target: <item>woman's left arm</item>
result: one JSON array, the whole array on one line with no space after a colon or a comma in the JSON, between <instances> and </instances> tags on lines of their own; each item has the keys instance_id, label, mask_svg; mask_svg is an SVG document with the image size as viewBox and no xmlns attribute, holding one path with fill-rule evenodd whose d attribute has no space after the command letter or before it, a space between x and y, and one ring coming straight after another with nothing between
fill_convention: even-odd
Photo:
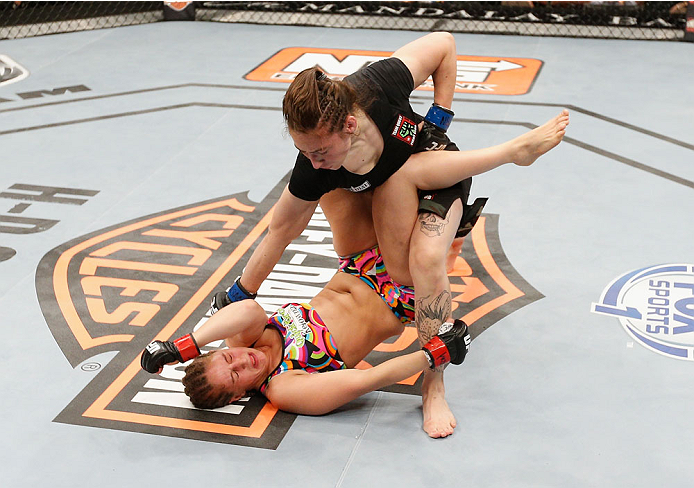
<instances>
[{"instance_id":1,"label":"woman's left arm","mask_svg":"<svg viewBox=\"0 0 694 488\"><path fill-rule=\"evenodd\" d=\"M265 395L272 404L284 411L307 415L320 415L328 413L366 393L394 384L428 368L430 363L422 350L394 358L368 369L350 369L310 374L303 371L290 371L279 375L271 380Z\"/></svg>"},{"instance_id":2,"label":"woman's left arm","mask_svg":"<svg viewBox=\"0 0 694 488\"><path fill-rule=\"evenodd\" d=\"M457 71L457 59L455 39L449 32L434 32L409 43L395 51L392 56L400 59L408 68L412 75L415 88L422 84L431 75L434 83L434 103L450 109L454 96Z\"/></svg>"}]
</instances>

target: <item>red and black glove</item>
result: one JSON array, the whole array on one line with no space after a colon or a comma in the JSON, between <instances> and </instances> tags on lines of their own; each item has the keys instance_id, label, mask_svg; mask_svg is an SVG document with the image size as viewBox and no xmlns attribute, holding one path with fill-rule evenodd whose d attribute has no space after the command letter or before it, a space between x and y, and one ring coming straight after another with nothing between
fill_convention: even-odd
<instances>
[{"instance_id":1,"label":"red and black glove","mask_svg":"<svg viewBox=\"0 0 694 488\"><path fill-rule=\"evenodd\" d=\"M428 343L423 346L422 350L426 353L429 363L431 369L450 363L458 365L463 362L468 351L471 340L467 326L463 321L455 319L453 323L448 322L441 325L438 334L433 337Z\"/></svg>"},{"instance_id":2,"label":"red and black glove","mask_svg":"<svg viewBox=\"0 0 694 488\"><path fill-rule=\"evenodd\" d=\"M172 342L168 341L164 342L156 340L150 343L143 351L141 357L141 368L150 373L160 373L165 364L172 363L177 361L182 363L194 358L201 354L200 350L192 334L188 334Z\"/></svg>"}]
</instances>

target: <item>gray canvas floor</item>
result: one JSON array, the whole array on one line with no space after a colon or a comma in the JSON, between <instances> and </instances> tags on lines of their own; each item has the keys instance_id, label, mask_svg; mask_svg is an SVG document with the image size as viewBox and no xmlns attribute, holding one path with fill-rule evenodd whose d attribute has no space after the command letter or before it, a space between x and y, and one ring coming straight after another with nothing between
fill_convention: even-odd
<instances>
[{"instance_id":1,"label":"gray canvas floor","mask_svg":"<svg viewBox=\"0 0 694 488\"><path fill-rule=\"evenodd\" d=\"M547 120L565 106L572 112L566 141L530 168L503 167L474 180L473 195L491 197L484 212L498 216L499 241L511 266L544 297L502 318L475 339L466 363L446 371L447 399L460 424L452 438L432 441L421 430L420 398L392 392L373 392L330 416L296 418L275 450L54 420L101 373L84 365L109 363L116 349L70 362L51 331L41 288L51 283L36 276L44 255L72 240L151 215L245 192L250 202L263 202L293 165L294 148L283 132L279 110L284 84L246 80L245 75L286 46L392 51L422 33L198 23L165 23L0 42L0 52L30 70L26 80L0 86L0 196L0 310L4 342L2 386L3 486L118 487L156 483L211 486L360 487L381 484L390 486L551 487L687 487L693 478L694 331L679 328L676 343L690 353L686 360L660 354L629 335L617 317L591 311L611 282L629 272L666 264L690 264L673 282L693 283L694 195L694 45L684 43L472 35L455 34L459 54L539 59L544 63L530 91L522 95L457 94L453 108L458 116L450 131L462 149L497 144ZM20 184L89 190L82 204L24 200L9 196ZM10 232L19 225L8 216L55 222L42 232ZM681 286L676 314L692 317L694 307ZM70 86L86 86L84 91L53 92L34 99L19 94ZM430 92L416 92L415 107L422 112L431 101Z\"/></svg>"}]
</instances>

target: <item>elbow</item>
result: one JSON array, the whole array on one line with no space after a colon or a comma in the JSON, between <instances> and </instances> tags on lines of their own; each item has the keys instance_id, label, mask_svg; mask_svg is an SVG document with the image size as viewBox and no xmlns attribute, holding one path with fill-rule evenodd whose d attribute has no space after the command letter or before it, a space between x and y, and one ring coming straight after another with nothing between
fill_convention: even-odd
<instances>
[{"instance_id":1,"label":"elbow","mask_svg":"<svg viewBox=\"0 0 694 488\"><path fill-rule=\"evenodd\" d=\"M266 239L273 241L284 250L294 239L300 236L303 229L298 230L289 225L269 225Z\"/></svg>"},{"instance_id":2,"label":"elbow","mask_svg":"<svg viewBox=\"0 0 694 488\"><path fill-rule=\"evenodd\" d=\"M314 399L313 402L305 402L297 403L293 402L287 403L275 401L269 401L277 408L285 412L299 415L314 416L319 416L326 415L335 410L338 406L327 405L327 406Z\"/></svg>"},{"instance_id":3,"label":"elbow","mask_svg":"<svg viewBox=\"0 0 694 488\"><path fill-rule=\"evenodd\" d=\"M254 300L242 300L238 302L235 302L239 305L238 309L238 313L246 315L252 323L259 323L267 321L267 316L264 310L260 304Z\"/></svg>"},{"instance_id":4,"label":"elbow","mask_svg":"<svg viewBox=\"0 0 694 488\"><path fill-rule=\"evenodd\" d=\"M434 31L431 35L436 37L437 41L448 50L452 50L454 53L456 48L456 44L454 36L450 32L444 31Z\"/></svg>"},{"instance_id":5,"label":"elbow","mask_svg":"<svg viewBox=\"0 0 694 488\"><path fill-rule=\"evenodd\" d=\"M306 214L301 214L287 215L284 212L285 217L280 217L275 214L272 219L268 228L267 238L271 239L276 243L281 244L285 247L295 239L299 237L304 230L309 222L313 211Z\"/></svg>"},{"instance_id":6,"label":"elbow","mask_svg":"<svg viewBox=\"0 0 694 488\"><path fill-rule=\"evenodd\" d=\"M445 60L454 60L457 58L455 37L451 33L442 31L438 31L431 34L436 37L436 44L437 44L442 57L442 63L444 59Z\"/></svg>"}]
</instances>

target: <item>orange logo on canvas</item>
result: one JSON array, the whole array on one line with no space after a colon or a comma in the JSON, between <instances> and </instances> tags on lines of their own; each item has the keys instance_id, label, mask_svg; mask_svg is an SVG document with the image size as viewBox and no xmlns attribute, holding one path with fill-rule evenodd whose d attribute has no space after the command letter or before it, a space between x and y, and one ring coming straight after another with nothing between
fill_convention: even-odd
<instances>
[{"instance_id":1,"label":"orange logo on canvas","mask_svg":"<svg viewBox=\"0 0 694 488\"><path fill-rule=\"evenodd\" d=\"M40 262L36 275L36 287L44 317L58 345L78 374L97 374L56 418L57 422L276 449L297 416L276 410L261 394L251 395L217 410L196 410L185 395L181 381L185 365L166 365L160 375L151 375L140 369L140 353L151 340L172 340L196 329L208 319L209 298L214 292L230 284L243 270L254 248L269 225L272 210L288 180L286 176L261 203L249 202L244 194L232 195L135 219L79 237L50 251ZM473 338L501 318L542 296L518 275L505 258L499 243L497 215L483 215L468 237L450 277L454 318L463 318L469 325ZM269 314L288 302L309 302L333 276L338 266L329 225L319 206L302 236L291 243L258 292L257 301ZM381 344L357 366L365 369L400 354L420 349L415 326L410 324L398 338ZM409 394L420 394L421 375L416 375L385 390ZM225 347L223 341L202 347L203 352Z\"/></svg>"},{"instance_id":2,"label":"orange logo on canvas","mask_svg":"<svg viewBox=\"0 0 694 488\"><path fill-rule=\"evenodd\" d=\"M258 81L291 82L297 74L303 70L317 65L331 77L339 79L353 73L362 67L390 56L393 52L296 47L281 50L245 76L247 80ZM457 69L456 92L498 95L521 95L529 91L538 74L543 63L538 59L524 58L459 55L457 59ZM433 90L433 81L429 79L417 89L421 90Z\"/></svg>"}]
</instances>

